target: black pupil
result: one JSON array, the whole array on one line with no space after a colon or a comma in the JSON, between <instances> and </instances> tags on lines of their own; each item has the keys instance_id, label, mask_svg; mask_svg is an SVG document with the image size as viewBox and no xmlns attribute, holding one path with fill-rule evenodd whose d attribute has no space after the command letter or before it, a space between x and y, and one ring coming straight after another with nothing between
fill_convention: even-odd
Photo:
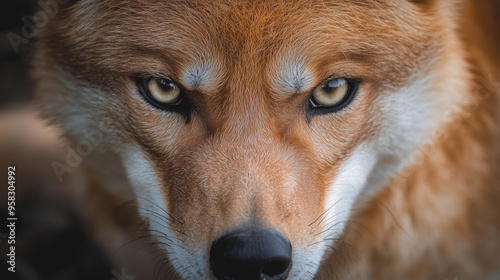
<instances>
[{"instance_id":1,"label":"black pupil","mask_svg":"<svg viewBox=\"0 0 500 280\"><path fill-rule=\"evenodd\" d=\"M342 80L338 79L333 79L324 84L322 87L323 90L328 93L332 93L333 92L341 86L342 84L341 85Z\"/></svg>"},{"instance_id":2,"label":"black pupil","mask_svg":"<svg viewBox=\"0 0 500 280\"><path fill-rule=\"evenodd\" d=\"M175 88L175 86L171 81L164 79L156 79L156 83L165 91L169 91Z\"/></svg>"}]
</instances>

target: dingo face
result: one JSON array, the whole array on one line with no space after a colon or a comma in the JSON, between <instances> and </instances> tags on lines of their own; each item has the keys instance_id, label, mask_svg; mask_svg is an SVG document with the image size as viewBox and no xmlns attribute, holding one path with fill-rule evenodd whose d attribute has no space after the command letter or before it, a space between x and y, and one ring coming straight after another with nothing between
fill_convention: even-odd
<instances>
[{"instance_id":1,"label":"dingo face","mask_svg":"<svg viewBox=\"0 0 500 280\"><path fill-rule=\"evenodd\" d=\"M442 56L437 38L445 33L442 22L424 13L416 4L404 0L364 1L87 1L75 2L64 9L42 33L37 60L41 91L51 91L52 95L38 94L45 106L45 114L55 119L76 139L102 119L112 123L113 129L107 132L102 150L124 167L128 182L137 195L140 212L160 241L173 267L183 279L311 279L321 267L321 262L339 239L356 203L366 199L399 170L402 160L429 131L433 114L438 110L443 97L432 94L448 78L436 71Z\"/></svg>"}]
</instances>

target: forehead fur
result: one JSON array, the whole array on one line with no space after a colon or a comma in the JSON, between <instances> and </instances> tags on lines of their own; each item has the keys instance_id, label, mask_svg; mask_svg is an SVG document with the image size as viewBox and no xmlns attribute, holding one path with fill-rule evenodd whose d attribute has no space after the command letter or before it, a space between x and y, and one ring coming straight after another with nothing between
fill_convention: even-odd
<instances>
[{"instance_id":1,"label":"forehead fur","mask_svg":"<svg viewBox=\"0 0 500 280\"><path fill-rule=\"evenodd\" d=\"M87 79L100 79L111 76L116 77L130 76L140 73L160 72L165 73L180 81L187 79L195 88L205 82L214 87L226 77L236 74L268 76L269 83L274 85L287 84L290 90L302 89L326 75L336 74L355 75L376 80L382 78L396 82L404 78L427 54L434 43L432 26L437 24L408 1L400 0L388 1L313 1L309 0L285 1L157 1L149 0L127 1L94 1L88 0L79 2L67 8L46 30L41 43L51 46L55 59L64 60L71 71ZM283 61L293 62L287 65Z\"/></svg>"}]
</instances>

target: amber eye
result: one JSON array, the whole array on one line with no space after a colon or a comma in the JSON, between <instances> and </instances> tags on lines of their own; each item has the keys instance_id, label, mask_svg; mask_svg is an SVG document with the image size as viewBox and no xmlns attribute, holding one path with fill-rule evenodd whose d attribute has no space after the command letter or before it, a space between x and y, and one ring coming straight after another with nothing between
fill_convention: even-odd
<instances>
[{"instance_id":1,"label":"amber eye","mask_svg":"<svg viewBox=\"0 0 500 280\"><path fill-rule=\"evenodd\" d=\"M345 100L349 93L349 82L342 78L337 78L328 81L322 85L318 87L313 91L312 96L314 104L318 107L332 107L341 104L343 100Z\"/></svg>"},{"instance_id":2,"label":"amber eye","mask_svg":"<svg viewBox=\"0 0 500 280\"><path fill-rule=\"evenodd\" d=\"M151 98L155 101L161 104L168 105L175 105L180 99L182 91L178 86L171 81L167 79L161 78L152 78L147 81L147 90Z\"/></svg>"},{"instance_id":3,"label":"amber eye","mask_svg":"<svg viewBox=\"0 0 500 280\"><path fill-rule=\"evenodd\" d=\"M135 79L138 91L147 103L156 108L164 111L181 113L189 120L191 109L189 101L185 91L182 87L169 78L147 77L136 76Z\"/></svg>"},{"instance_id":4,"label":"amber eye","mask_svg":"<svg viewBox=\"0 0 500 280\"><path fill-rule=\"evenodd\" d=\"M354 98L361 82L361 80L356 78L331 78L314 89L309 95L306 110L306 115L308 122L311 122L312 117L316 115L335 113L349 105Z\"/></svg>"}]
</instances>

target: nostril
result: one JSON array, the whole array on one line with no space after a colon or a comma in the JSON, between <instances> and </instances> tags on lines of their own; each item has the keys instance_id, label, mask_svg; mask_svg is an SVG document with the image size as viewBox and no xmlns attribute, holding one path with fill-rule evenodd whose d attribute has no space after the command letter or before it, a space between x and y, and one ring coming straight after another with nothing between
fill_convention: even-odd
<instances>
[{"instance_id":1,"label":"nostril","mask_svg":"<svg viewBox=\"0 0 500 280\"><path fill-rule=\"evenodd\" d=\"M265 276L269 278L282 275L289 272L288 270L291 268L290 263L291 263L291 259L282 259L278 260L274 260L269 262L270 263L265 264L261 271L261 275Z\"/></svg>"},{"instance_id":2,"label":"nostril","mask_svg":"<svg viewBox=\"0 0 500 280\"><path fill-rule=\"evenodd\" d=\"M217 279L252 280L268 279L273 280L282 280L287 278L292 266L292 250L291 243L282 235L276 232L267 230L243 230L226 234L213 242L210 252L210 264L214 275Z\"/></svg>"}]
</instances>

